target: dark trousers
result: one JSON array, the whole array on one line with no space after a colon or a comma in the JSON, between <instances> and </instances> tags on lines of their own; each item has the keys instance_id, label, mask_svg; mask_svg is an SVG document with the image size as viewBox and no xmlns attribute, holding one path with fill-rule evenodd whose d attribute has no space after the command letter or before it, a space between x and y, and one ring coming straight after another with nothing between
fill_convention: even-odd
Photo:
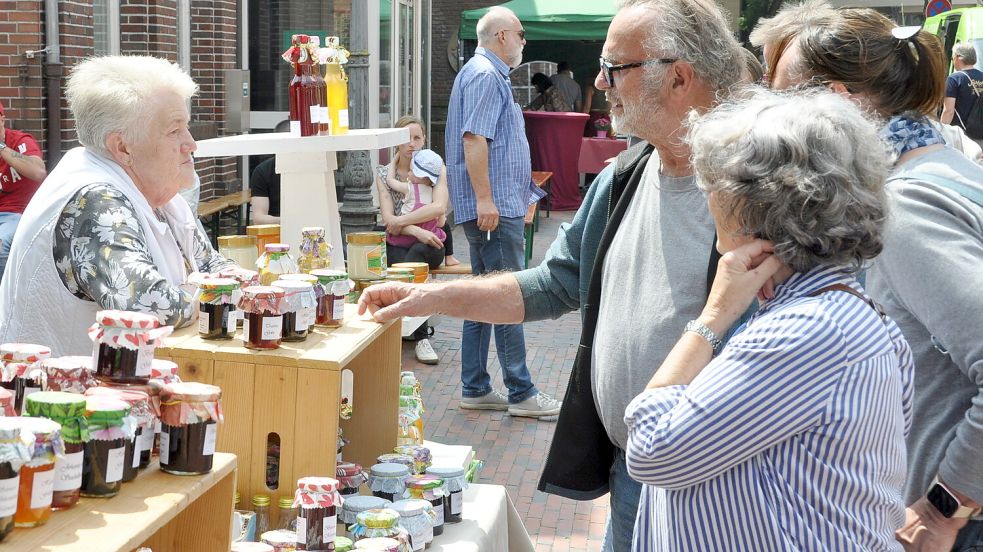
<instances>
[{"instance_id":1,"label":"dark trousers","mask_svg":"<svg viewBox=\"0 0 983 552\"><path fill-rule=\"evenodd\" d=\"M409 248L404 248L387 244L387 251L388 263L391 265L396 263L409 262L426 262L432 270L438 267L443 263L445 253L443 248L438 249L422 243L418 242ZM430 330L429 324L425 322L418 327L411 336L411 339L415 341L428 338Z\"/></svg>"}]
</instances>

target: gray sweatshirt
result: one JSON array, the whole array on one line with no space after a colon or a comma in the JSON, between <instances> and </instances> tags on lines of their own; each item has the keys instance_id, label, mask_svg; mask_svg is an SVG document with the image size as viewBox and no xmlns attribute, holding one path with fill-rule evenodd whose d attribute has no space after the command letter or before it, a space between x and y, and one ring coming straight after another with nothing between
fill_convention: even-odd
<instances>
[{"instance_id":1,"label":"gray sweatshirt","mask_svg":"<svg viewBox=\"0 0 983 552\"><path fill-rule=\"evenodd\" d=\"M957 490L983 503L983 208L955 192L932 183L904 180L889 183L891 210L883 253L875 260L866 280L867 291L898 324L911 346L915 362L913 421L908 441L908 477L905 497L909 504L924 495L936 474ZM910 160L896 169L896 173L917 171L956 180L983 193L983 169L952 148L945 148ZM949 353L943 354L933 346L932 335Z\"/></svg>"}]
</instances>

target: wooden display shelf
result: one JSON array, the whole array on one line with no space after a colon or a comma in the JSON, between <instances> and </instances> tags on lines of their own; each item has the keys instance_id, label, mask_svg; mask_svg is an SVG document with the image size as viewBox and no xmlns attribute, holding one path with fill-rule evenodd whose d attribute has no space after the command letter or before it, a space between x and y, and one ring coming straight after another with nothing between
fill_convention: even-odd
<instances>
[{"instance_id":1,"label":"wooden display shelf","mask_svg":"<svg viewBox=\"0 0 983 552\"><path fill-rule=\"evenodd\" d=\"M167 339L166 347L157 349L156 356L177 362L182 380L214 384L222 388L222 404L226 421L218 429L217 450L238 455L238 488L245 504L253 494L292 495L297 478L315 475L333 477L335 473L342 370L353 371L353 419L341 422L345 437L351 442L344 450L345 458L369 467L380 453L391 451L396 442L401 338L399 324L394 321L382 324L356 316L356 305L346 305L344 326L336 329L315 328L304 343L284 343L280 349L256 351L244 348L240 335L230 340L201 340L194 326L178 330ZM267 446L269 434L276 434L280 441L279 478L275 489L267 486Z\"/></svg>"},{"instance_id":2,"label":"wooden display shelf","mask_svg":"<svg viewBox=\"0 0 983 552\"><path fill-rule=\"evenodd\" d=\"M0 545L2 550L131 552L144 545L156 552L187 550L212 551L229 551L232 505L235 488L236 456L229 454L215 453L212 473L199 476L180 476L160 472L156 459L131 482L125 483L117 496L108 499L82 498L76 506L64 511L53 512L48 522L41 527L16 529Z\"/></svg>"}]
</instances>

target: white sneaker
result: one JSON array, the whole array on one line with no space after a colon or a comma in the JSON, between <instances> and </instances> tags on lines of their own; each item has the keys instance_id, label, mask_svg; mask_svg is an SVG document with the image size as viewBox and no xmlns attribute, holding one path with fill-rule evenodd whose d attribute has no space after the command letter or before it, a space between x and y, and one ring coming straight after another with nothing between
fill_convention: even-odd
<instances>
[{"instance_id":1,"label":"white sneaker","mask_svg":"<svg viewBox=\"0 0 983 552\"><path fill-rule=\"evenodd\" d=\"M559 414L561 408L562 402L555 399L544 393L540 393L521 402L510 405L507 412L512 416L539 417L554 416Z\"/></svg>"},{"instance_id":2,"label":"white sneaker","mask_svg":"<svg viewBox=\"0 0 983 552\"><path fill-rule=\"evenodd\" d=\"M460 403L460 408L464 409L485 410L493 410L504 411L509 410L510 405L507 396L497 390L493 390L489 393L480 397L463 397Z\"/></svg>"},{"instance_id":3,"label":"white sneaker","mask_svg":"<svg viewBox=\"0 0 983 552\"><path fill-rule=\"evenodd\" d=\"M432 365L438 364L439 359L428 339L422 339L417 341L415 347L415 355L418 361L425 364Z\"/></svg>"}]
</instances>

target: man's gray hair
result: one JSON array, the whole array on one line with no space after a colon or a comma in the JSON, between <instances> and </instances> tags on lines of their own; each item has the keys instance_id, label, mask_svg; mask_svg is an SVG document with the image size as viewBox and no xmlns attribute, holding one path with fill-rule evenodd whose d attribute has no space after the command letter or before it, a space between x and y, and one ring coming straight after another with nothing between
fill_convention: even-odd
<instances>
[{"instance_id":1,"label":"man's gray hair","mask_svg":"<svg viewBox=\"0 0 983 552\"><path fill-rule=\"evenodd\" d=\"M657 24L653 26L643 45L649 56L674 58L685 61L692 65L697 77L716 92L726 90L741 80L744 63L739 44L730 30L722 9L712 0L619 0L618 9L641 7L658 12ZM659 70L658 65L649 69L649 75Z\"/></svg>"},{"instance_id":2,"label":"man's gray hair","mask_svg":"<svg viewBox=\"0 0 983 552\"><path fill-rule=\"evenodd\" d=\"M197 93L198 87L190 76L176 64L161 58L146 56L106 56L86 59L74 68L68 80L66 94L69 106L74 116L78 138L81 145L107 157L106 140L113 133L120 133L129 141L138 141L147 134L147 104L153 97L163 91L171 91L188 100Z\"/></svg>"},{"instance_id":3,"label":"man's gray hair","mask_svg":"<svg viewBox=\"0 0 983 552\"><path fill-rule=\"evenodd\" d=\"M851 101L824 89L793 93L769 91L759 87L748 87L702 117L691 115L689 138L698 185L707 193L713 193L724 213L730 213L742 234L772 241L779 259L798 273L822 264L849 266L856 270L882 250L882 232L887 210L884 182L893 159L878 135L878 127Z\"/></svg>"},{"instance_id":4,"label":"man's gray hair","mask_svg":"<svg viewBox=\"0 0 983 552\"><path fill-rule=\"evenodd\" d=\"M826 0L803 0L797 3L787 3L772 17L760 19L750 34L749 39L752 45L760 47L766 44L780 43L797 34L807 25L812 22L817 21L835 14L837 10Z\"/></svg>"},{"instance_id":5,"label":"man's gray hair","mask_svg":"<svg viewBox=\"0 0 983 552\"><path fill-rule=\"evenodd\" d=\"M485 45L494 41L497 34L508 27L516 16L512 10L499 6L493 6L480 18L476 26L476 33L479 47Z\"/></svg>"},{"instance_id":6,"label":"man's gray hair","mask_svg":"<svg viewBox=\"0 0 983 552\"><path fill-rule=\"evenodd\" d=\"M969 65L975 65L977 62L977 53L972 43L966 42L959 42L954 45L952 49L952 56L961 58L963 62Z\"/></svg>"}]
</instances>

